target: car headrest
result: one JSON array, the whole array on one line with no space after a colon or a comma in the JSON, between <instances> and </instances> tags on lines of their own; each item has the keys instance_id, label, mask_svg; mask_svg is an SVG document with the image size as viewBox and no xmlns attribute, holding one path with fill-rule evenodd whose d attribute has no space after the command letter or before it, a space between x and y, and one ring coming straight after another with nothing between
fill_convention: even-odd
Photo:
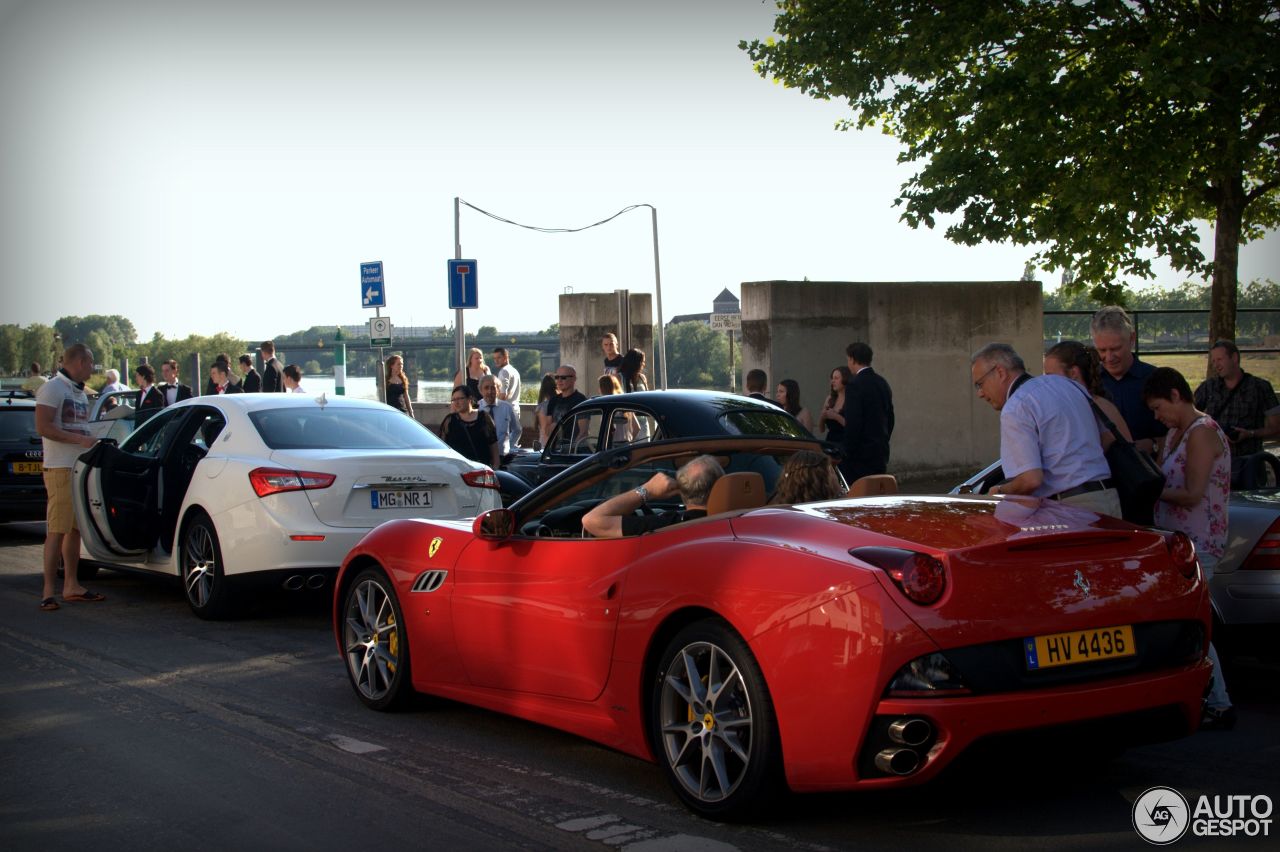
<instances>
[{"instance_id":1,"label":"car headrest","mask_svg":"<svg viewBox=\"0 0 1280 852\"><path fill-rule=\"evenodd\" d=\"M885 494L895 494L899 491L895 476L885 474L862 476L849 487L846 497L861 497Z\"/></svg>"},{"instance_id":2,"label":"car headrest","mask_svg":"<svg viewBox=\"0 0 1280 852\"><path fill-rule=\"evenodd\" d=\"M765 505L766 500L764 480L760 473L753 472L737 472L724 474L714 483L707 501L707 514L712 515L741 509L756 508Z\"/></svg>"}]
</instances>

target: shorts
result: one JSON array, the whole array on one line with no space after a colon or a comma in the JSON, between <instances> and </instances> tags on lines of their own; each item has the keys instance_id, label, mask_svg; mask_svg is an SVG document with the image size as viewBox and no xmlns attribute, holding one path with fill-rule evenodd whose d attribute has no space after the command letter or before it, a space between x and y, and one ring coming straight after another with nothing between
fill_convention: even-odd
<instances>
[{"instance_id":1,"label":"shorts","mask_svg":"<svg viewBox=\"0 0 1280 852\"><path fill-rule=\"evenodd\" d=\"M72 500L72 468L45 468L43 472L44 482L48 496L47 513L47 533L66 534L78 530Z\"/></svg>"}]
</instances>

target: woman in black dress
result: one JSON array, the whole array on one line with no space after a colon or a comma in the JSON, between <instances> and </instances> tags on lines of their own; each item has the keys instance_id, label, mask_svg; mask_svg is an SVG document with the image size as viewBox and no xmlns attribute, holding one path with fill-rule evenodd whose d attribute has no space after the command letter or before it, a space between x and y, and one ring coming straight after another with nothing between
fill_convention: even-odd
<instances>
[{"instance_id":1,"label":"woman in black dress","mask_svg":"<svg viewBox=\"0 0 1280 852\"><path fill-rule=\"evenodd\" d=\"M476 409L465 385L456 385L451 392L451 411L443 420L440 427L440 437L452 448L466 458L488 465L494 470L498 470L500 453L495 424L489 414Z\"/></svg>"},{"instance_id":2,"label":"woman in black dress","mask_svg":"<svg viewBox=\"0 0 1280 852\"><path fill-rule=\"evenodd\" d=\"M845 422L841 412L844 406L846 385L852 380L852 373L846 365L832 369L830 380L830 391L820 414L818 428L825 426L827 430L825 440L832 443L842 444L844 440Z\"/></svg>"},{"instance_id":3,"label":"woman in black dress","mask_svg":"<svg viewBox=\"0 0 1280 852\"><path fill-rule=\"evenodd\" d=\"M385 390L387 404L412 417L412 406L409 396L409 382L404 369L402 356L393 355L386 361Z\"/></svg>"}]
</instances>

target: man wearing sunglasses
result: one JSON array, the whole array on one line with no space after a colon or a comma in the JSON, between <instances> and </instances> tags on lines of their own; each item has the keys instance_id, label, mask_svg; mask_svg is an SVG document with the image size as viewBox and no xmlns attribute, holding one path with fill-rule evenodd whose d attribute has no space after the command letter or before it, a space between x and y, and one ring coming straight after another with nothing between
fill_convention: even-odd
<instances>
[{"instance_id":1,"label":"man wearing sunglasses","mask_svg":"<svg viewBox=\"0 0 1280 852\"><path fill-rule=\"evenodd\" d=\"M553 422L557 422L575 406L587 398L584 394L576 389L576 368L571 365L561 365L553 375L556 387L556 395L550 402L548 406L548 412Z\"/></svg>"}]
</instances>

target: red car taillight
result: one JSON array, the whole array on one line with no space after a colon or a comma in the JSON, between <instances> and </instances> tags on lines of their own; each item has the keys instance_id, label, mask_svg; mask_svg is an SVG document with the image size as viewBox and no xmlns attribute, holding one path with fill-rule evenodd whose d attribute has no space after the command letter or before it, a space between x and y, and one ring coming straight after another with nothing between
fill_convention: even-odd
<instances>
[{"instance_id":1,"label":"red car taillight","mask_svg":"<svg viewBox=\"0 0 1280 852\"><path fill-rule=\"evenodd\" d=\"M902 593L913 602L928 606L940 599L946 589L946 574L944 565L939 559L927 554L891 547L863 547L850 550L850 554L885 571Z\"/></svg>"},{"instance_id":2,"label":"red car taillight","mask_svg":"<svg viewBox=\"0 0 1280 852\"><path fill-rule=\"evenodd\" d=\"M498 489L499 485L497 476L495 472L489 469L468 471L462 474L462 479L467 485L478 488L487 488Z\"/></svg>"},{"instance_id":3,"label":"red car taillight","mask_svg":"<svg viewBox=\"0 0 1280 852\"><path fill-rule=\"evenodd\" d=\"M1194 544L1190 538L1183 532L1176 532L1166 538L1166 545L1173 563L1183 576L1189 579L1195 576L1197 568L1197 563Z\"/></svg>"},{"instance_id":4,"label":"red car taillight","mask_svg":"<svg viewBox=\"0 0 1280 852\"><path fill-rule=\"evenodd\" d=\"M1280 570L1280 517L1270 525L1270 526L1241 565L1241 570Z\"/></svg>"},{"instance_id":5,"label":"red car taillight","mask_svg":"<svg viewBox=\"0 0 1280 852\"><path fill-rule=\"evenodd\" d=\"M272 494L291 491L321 489L329 487L335 481L336 476L328 473L266 468L256 468L249 473L250 482L256 494L261 498Z\"/></svg>"}]
</instances>

